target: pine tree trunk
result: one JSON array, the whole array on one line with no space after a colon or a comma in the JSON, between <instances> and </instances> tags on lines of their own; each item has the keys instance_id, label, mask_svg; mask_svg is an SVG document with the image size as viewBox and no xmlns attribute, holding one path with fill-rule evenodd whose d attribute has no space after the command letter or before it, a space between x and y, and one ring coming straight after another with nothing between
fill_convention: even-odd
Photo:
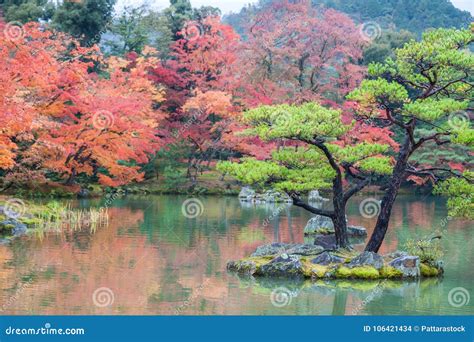
<instances>
[{"instance_id":1,"label":"pine tree trunk","mask_svg":"<svg viewBox=\"0 0 474 342\"><path fill-rule=\"evenodd\" d=\"M389 225L392 209L402 183L405 177L406 170L412 147L410 139L408 135L401 149L400 149L396 164L381 204L380 211L374 231L365 249L367 251L378 253L384 239Z\"/></svg>"},{"instance_id":2,"label":"pine tree trunk","mask_svg":"<svg viewBox=\"0 0 474 342\"><path fill-rule=\"evenodd\" d=\"M333 188L334 196L333 200L334 212L333 222L335 231L336 243L337 248L345 248L349 247L349 241L347 231L346 212L345 208L346 204L344 199L344 195L342 181L341 177L336 177L333 184Z\"/></svg>"}]
</instances>

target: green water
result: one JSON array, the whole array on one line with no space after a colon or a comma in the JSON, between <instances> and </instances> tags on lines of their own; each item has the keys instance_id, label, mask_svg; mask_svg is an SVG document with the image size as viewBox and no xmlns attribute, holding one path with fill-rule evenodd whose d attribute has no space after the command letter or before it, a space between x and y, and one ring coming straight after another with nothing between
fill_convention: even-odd
<instances>
[{"instance_id":1,"label":"green water","mask_svg":"<svg viewBox=\"0 0 474 342\"><path fill-rule=\"evenodd\" d=\"M53 231L45 233L33 232L7 246L0 246L0 314L54 314L193 315L441 315L474 315L474 281L474 235L472 221L445 220L447 214L444 200L411 196L400 196L393 211L392 224L381 253L397 250L409 238L422 237L441 229L444 234L446 272L443 278L409 282L396 281L322 281L314 283L263 279L241 279L225 270L226 262L251 254L258 245L273 242L303 242L303 229L310 215L301 209L286 206L276 209L271 206L242 206L236 198L200 197L202 213L196 219L183 216L182 205L187 198L175 196L151 196L147 197L130 197L113 200L109 209L110 221L108 226L92 231L87 226L79 231ZM371 232L375 220L363 218L359 213L359 203L365 198L359 197L350 202L348 214L350 224L367 226ZM99 207L104 205L104 200L73 202L76 207Z\"/></svg>"}]
</instances>

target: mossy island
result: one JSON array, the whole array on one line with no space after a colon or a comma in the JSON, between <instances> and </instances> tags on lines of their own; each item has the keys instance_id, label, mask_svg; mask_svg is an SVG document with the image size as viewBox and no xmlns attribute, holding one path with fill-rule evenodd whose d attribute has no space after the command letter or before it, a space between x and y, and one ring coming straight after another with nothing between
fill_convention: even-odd
<instances>
[{"instance_id":1,"label":"mossy island","mask_svg":"<svg viewBox=\"0 0 474 342\"><path fill-rule=\"evenodd\" d=\"M365 280L384 279L411 279L437 277L441 276L444 272L442 261L427 260L424 256L410 255L406 252L398 251L382 256L376 253L366 251L362 253L346 249L333 250L325 248L319 245L274 243L260 246L251 256L235 261L228 262L227 267L228 271L247 276L286 278L304 278L313 280L330 279L361 279Z\"/></svg>"}]
</instances>

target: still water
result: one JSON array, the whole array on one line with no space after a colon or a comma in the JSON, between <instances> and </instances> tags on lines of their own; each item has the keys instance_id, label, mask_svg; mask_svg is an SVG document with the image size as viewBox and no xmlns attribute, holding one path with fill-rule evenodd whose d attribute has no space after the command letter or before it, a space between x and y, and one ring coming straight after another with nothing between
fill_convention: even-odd
<instances>
[{"instance_id":1,"label":"still water","mask_svg":"<svg viewBox=\"0 0 474 342\"><path fill-rule=\"evenodd\" d=\"M115 199L109 207L109 226L92 231L86 227L79 231L48 232L44 234L32 232L7 246L0 246L0 314L28 315L32 314L87 315L362 315L473 315L474 311L474 231L472 221L446 220L446 203L440 199L411 196L400 196L394 209L391 227L382 249L382 254L397 250L409 238L425 237L439 229L443 232L446 272L443 278L409 282L399 281L322 281L314 283L307 281L281 281L266 279L243 279L226 272L226 262L252 253L258 245L274 242L304 242L303 229L311 215L300 208L267 206L241 205L236 197L201 197L202 214L196 218L188 218L183 215L182 204L188 198L176 196L148 196ZM358 210L362 197L353 199L347 212L350 224L366 226L371 233L375 220L362 217ZM105 200L87 200L73 203L76 207L99 207L104 205ZM355 248L363 248L363 243Z\"/></svg>"}]
</instances>

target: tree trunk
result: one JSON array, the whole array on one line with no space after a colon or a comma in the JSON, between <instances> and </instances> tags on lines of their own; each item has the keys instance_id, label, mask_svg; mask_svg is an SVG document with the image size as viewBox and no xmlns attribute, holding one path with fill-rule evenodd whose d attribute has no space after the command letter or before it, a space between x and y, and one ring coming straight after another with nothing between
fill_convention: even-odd
<instances>
[{"instance_id":1,"label":"tree trunk","mask_svg":"<svg viewBox=\"0 0 474 342\"><path fill-rule=\"evenodd\" d=\"M332 218L334 226L335 231L336 245L339 248L345 248L349 247L349 241L347 233L347 225L345 213L346 213L345 207L346 205L344 198L344 195L342 181L340 177L336 177L333 183L333 187L334 199L333 197L334 214Z\"/></svg>"},{"instance_id":2,"label":"tree trunk","mask_svg":"<svg viewBox=\"0 0 474 342\"><path fill-rule=\"evenodd\" d=\"M396 164L381 204L380 212L377 221L376 225L369 241L365 249L367 251L378 253L379 250L385 237L389 224L392 209L402 182L404 179L408 161L411 153L412 145L409 136L407 136L403 145L399 152Z\"/></svg>"}]
</instances>

